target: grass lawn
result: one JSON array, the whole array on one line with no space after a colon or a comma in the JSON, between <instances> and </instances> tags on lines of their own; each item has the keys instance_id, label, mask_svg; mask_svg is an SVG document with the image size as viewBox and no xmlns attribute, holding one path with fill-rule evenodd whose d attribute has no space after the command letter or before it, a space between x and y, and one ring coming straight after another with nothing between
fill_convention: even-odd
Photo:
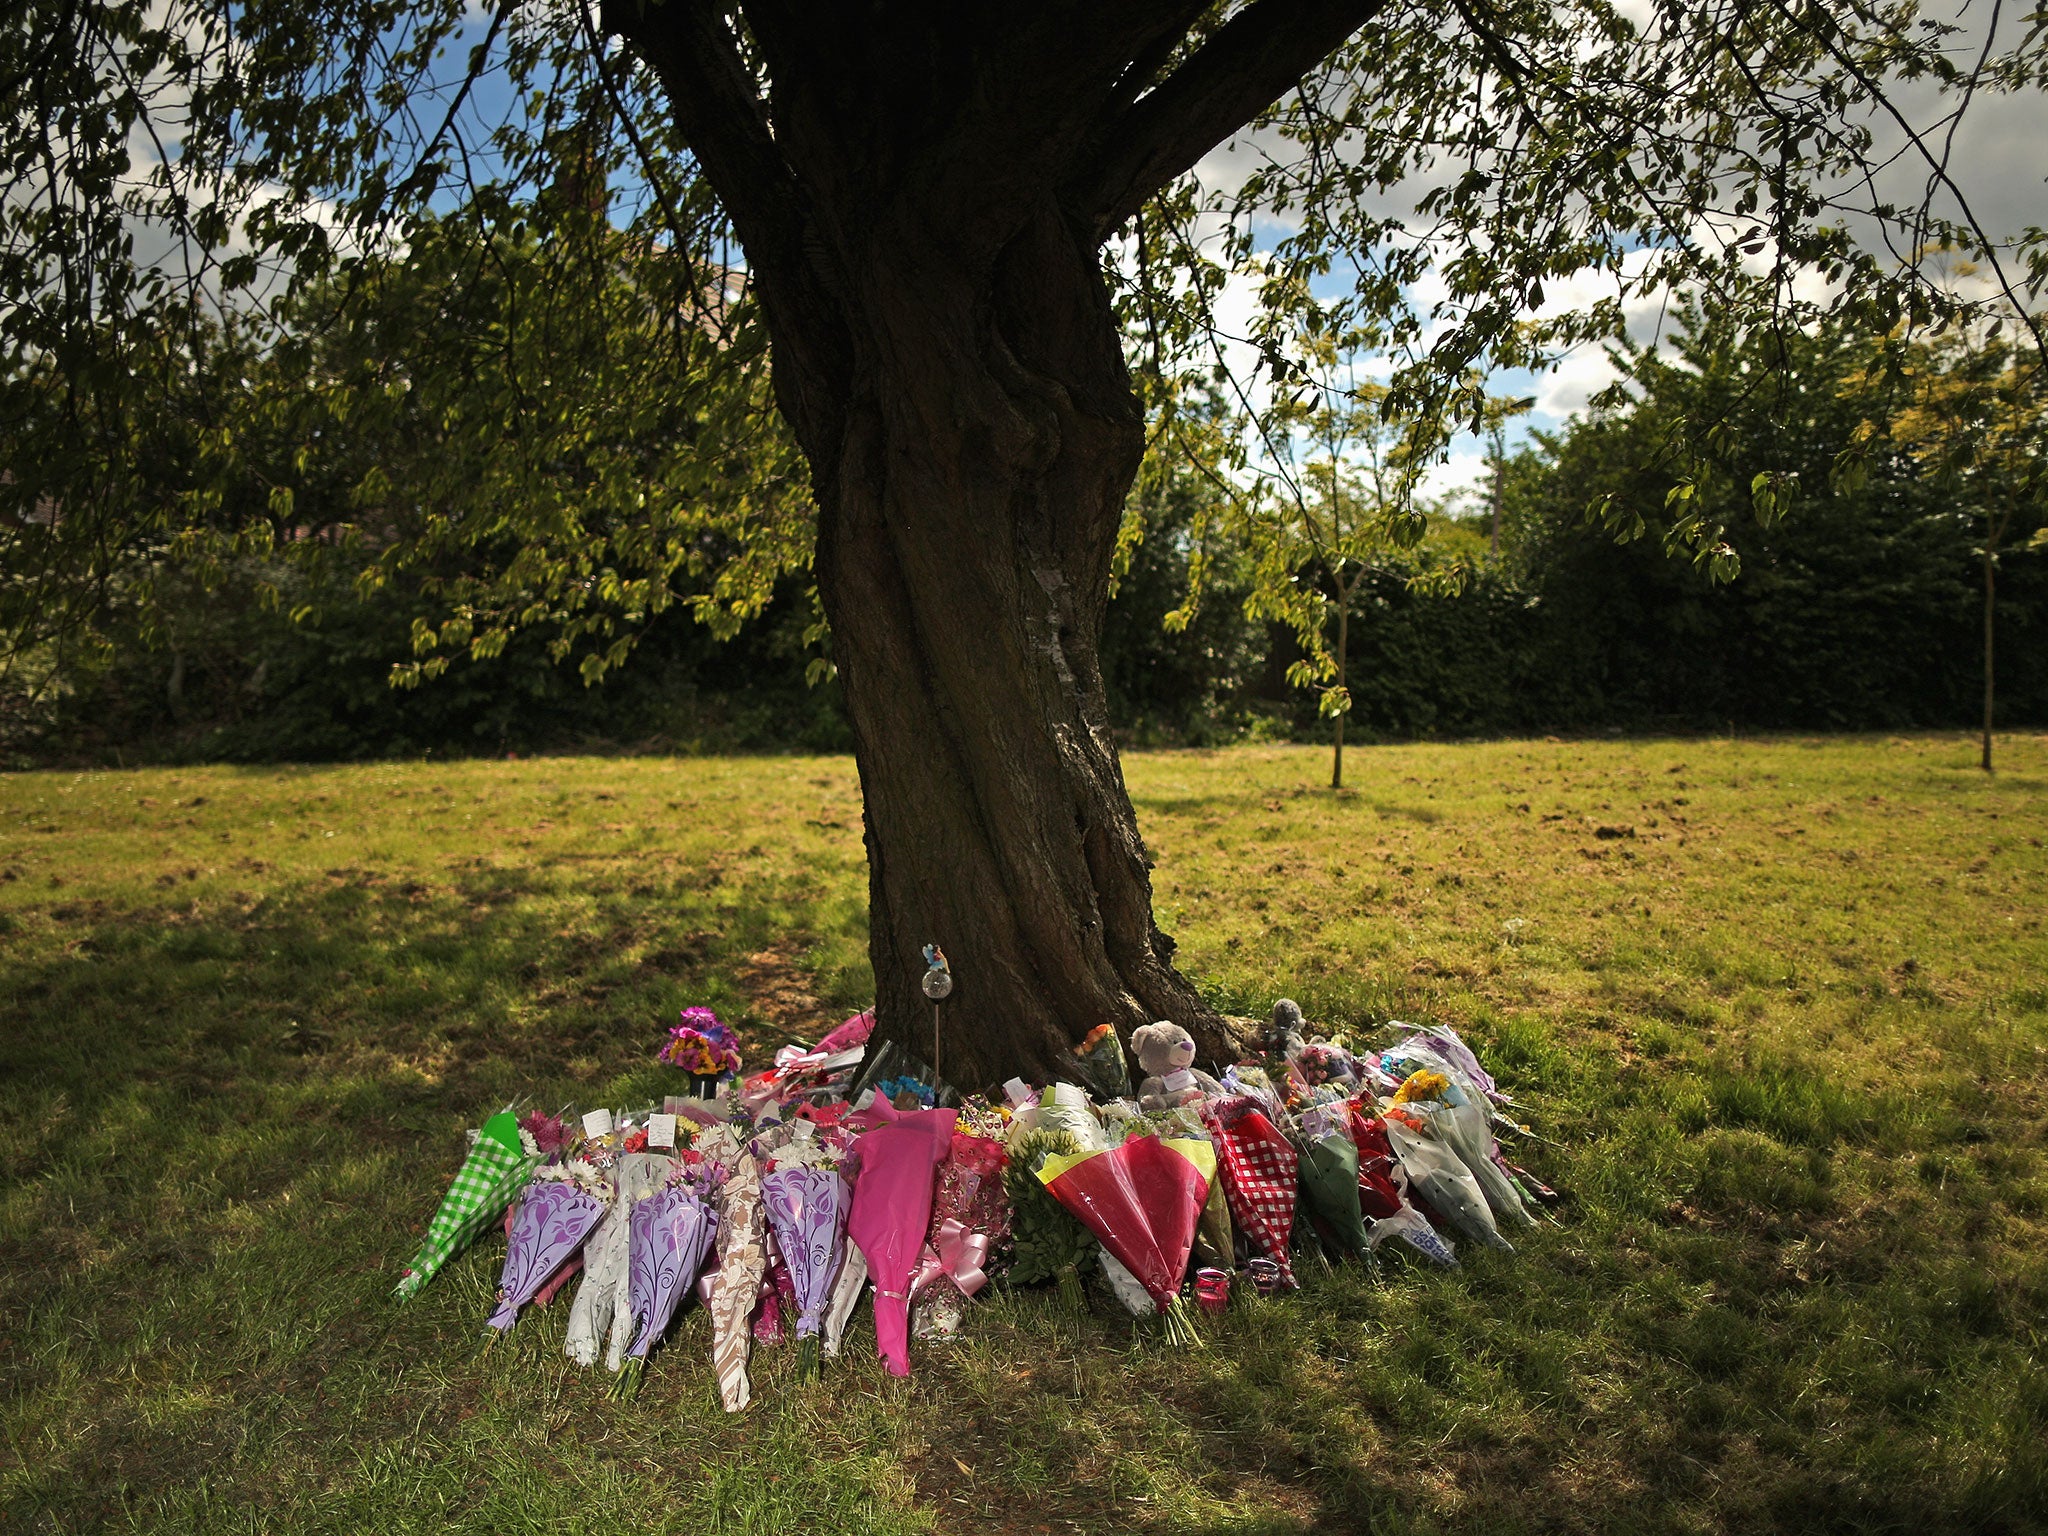
<instances>
[{"instance_id":1,"label":"grass lawn","mask_svg":"<svg viewBox=\"0 0 2048 1536\"><path fill-rule=\"evenodd\" d=\"M862 1357L797 1386L782 1350L758 1359L756 1406L735 1419L718 1412L702 1311L687 1316L626 1410L560 1354L566 1303L524 1319L506 1346L477 1352L503 1244L484 1241L403 1308L386 1295L461 1153L460 1130L517 1094L544 1104L644 1101L666 1082L649 1058L681 1003L739 1015L751 1051L814 1034L865 1000L864 880L855 776L846 759L580 760L6 775L0 784L0 1527L10 1531L1470 1531L2028 1531L2048 1524L2048 737L2008 737L1994 778L1960 737L1427 745L1356 750L1353 792L1330 794L1324 753L1298 748L1134 755L1126 768L1183 962L1226 1010L1259 1013L1287 992L1316 1019L1369 1033L1393 1018L1454 1023L1558 1145L1531 1148L1531 1166L1574 1197L1561 1225L1450 1273L1347 1267L1212 1327L1210 1350L1179 1355L1140 1335L1104 1297L1077 1323L1027 1294L975 1308L963 1343L919 1355L907 1390Z\"/></svg>"}]
</instances>

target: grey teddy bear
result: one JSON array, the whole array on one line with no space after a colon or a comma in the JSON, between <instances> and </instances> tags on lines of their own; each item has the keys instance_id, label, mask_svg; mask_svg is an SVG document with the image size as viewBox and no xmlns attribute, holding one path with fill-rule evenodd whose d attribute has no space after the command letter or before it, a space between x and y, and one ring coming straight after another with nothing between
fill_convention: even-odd
<instances>
[{"instance_id":1,"label":"grey teddy bear","mask_svg":"<svg viewBox=\"0 0 2048 1536\"><path fill-rule=\"evenodd\" d=\"M1219 1090L1219 1084L1209 1075L1192 1068L1197 1046L1188 1030L1170 1021L1158 1021L1138 1028L1131 1037L1132 1049L1146 1075L1140 1086L1139 1107L1149 1112L1171 1109Z\"/></svg>"},{"instance_id":2,"label":"grey teddy bear","mask_svg":"<svg viewBox=\"0 0 2048 1536\"><path fill-rule=\"evenodd\" d=\"M1290 1060L1301 1052L1305 1044L1305 1021L1299 1005L1291 999L1282 998L1275 1003L1271 1019L1261 1037L1261 1049L1265 1054Z\"/></svg>"}]
</instances>

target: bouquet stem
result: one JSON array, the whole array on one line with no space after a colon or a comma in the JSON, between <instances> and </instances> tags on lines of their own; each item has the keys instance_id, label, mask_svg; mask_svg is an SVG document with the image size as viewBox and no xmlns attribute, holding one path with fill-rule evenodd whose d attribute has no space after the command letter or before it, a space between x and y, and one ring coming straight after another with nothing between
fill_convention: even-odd
<instances>
[{"instance_id":1,"label":"bouquet stem","mask_svg":"<svg viewBox=\"0 0 2048 1536\"><path fill-rule=\"evenodd\" d=\"M1057 1298L1062 1309L1075 1316L1083 1315L1087 1307L1077 1266L1065 1265L1059 1269L1057 1281Z\"/></svg>"},{"instance_id":2,"label":"bouquet stem","mask_svg":"<svg viewBox=\"0 0 2048 1536\"><path fill-rule=\"evenodd\" d=\"M636 1397L641 1386L644 1373L644 1359L636 1356L626 1359L609 1393L614 1400L631 1401Z\"/></svg>"},{"instance_id":3,"label":"bouquet stem","mask_svg":"<svg viewBox=\"0 0 2048 1536\"><path fill-rule=\"evenodd\" d=\"M1176 1295L1162 1312L1165 1338L1168 1344L1178 1348L1206 1348L1205 1342L1196 1330L1190 1310L1184 1297Z\"/></svg>"},{"instance_id":4,"label":"bouquet stem","mask_svg":"<svg viewBox=\"0 0 2048 1536\"><path fill-rule=\"evenodd\" d=\"M813 1380L820 1374L820 1345L816 1335L806 1335L798 1340L795 1374L797 1380Z\"/></svg>"}]
</instances>

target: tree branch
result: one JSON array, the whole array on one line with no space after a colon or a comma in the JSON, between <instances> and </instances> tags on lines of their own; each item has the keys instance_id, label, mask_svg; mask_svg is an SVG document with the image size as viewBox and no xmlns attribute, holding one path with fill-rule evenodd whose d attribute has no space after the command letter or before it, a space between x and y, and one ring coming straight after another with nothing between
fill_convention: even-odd
<instances>
[{"instance_id":1,"label":"tree branch","mask_svg":"<svg viewBox=\"0 0 2048 1536\"><path fill-rule=\"evenodd\" d=\"M492 9L488 30L482 41L471 50L469 65L459 88L450 101L439 127L421 150L414 168L389 201L393 207L430 183L436 174L432 158L455 124L486 64L507 17L508 5L501 0Z\"/></svg>"},{"instance_id":2,"label":"tree branch","mask_svg":"<svg viewBox=\"0 0 2048 1536\"><path fill-rule=\"evenodd\" d=\"M660 78L683 135L726 210L752 263L771 270L800 258L802 221L801 202L794 176L772 137L764 108L719 6L706 0L671 0L656 7L641 0L602 0L600 26L624 39Z\"/></svg>"},{"instance_id":3,"label":"tree branch","mask_svg":"<svg viewBox=\"0 0 2048 1536\"><path fill-rule=\"evenodd\" d=\"M1067 0L995 8L985 13L916 0L879 0L853 7L840 0L741 0L747 36L767 65L775 138L802 185L818 196L820 223L837 219L823 207L835 187L863 187L871 207L906 198L923 202L962 250L1007 241L1021 215L1059 185L1083 159L1090 133L1126 109L1152 81L1214 0Z\"/></svg>"},{"instance_id":4,"label":"tree branch","mask_svg":"<svg viewBox=\"0 0 2048 1536\"><path fill-rule=\"evenodd\" d=\"M832 276L812 260L807 201L793 170L770 128L768 113L719 0L601 0L600 24L632 47L659 78L686 143L724 208L747 256L751 291L759 296L776 349L774 388L785 415L815 463L832 452L843 426L839 402L852 361L841 309L832 297Z\"/></svg>"},{"instance_id":5,"label":"tree branch","mask_svg":"<svg viewBox=\"0 0 2048 1536\"><path fill-rule=\"evenodd\" d=\"M1157 87L1105 122L1091 140L1098 147L1061 191L1066 209L1098 240L1106 238L1153 195L1189 169L1209 150L1260 113L1382 10L1388 0L1255 0L1221 27Z\"/></svg>"}]
</instances>

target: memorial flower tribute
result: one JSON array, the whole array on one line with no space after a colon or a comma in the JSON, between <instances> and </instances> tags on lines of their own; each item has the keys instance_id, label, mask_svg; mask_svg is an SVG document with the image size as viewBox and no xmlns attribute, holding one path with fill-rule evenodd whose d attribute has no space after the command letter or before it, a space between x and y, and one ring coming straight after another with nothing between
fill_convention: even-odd
<instances>
[{"instance_id":1,"label":"memorial flower tribute","mask_svg":"<svg viewBox=\"0 0 2048 1536\"><path fill-rule=\"evenodd\" d=\"M1053 1285L1063 1307L1080 1310L1097 1284L1172 1347L1200 1347L1202 1317L1245 1299L1300 1289L1299 1260L1378 1263L1392 1240L1423 1261L1455 1266L1458 1241L1507 1250L1560 1197L1505 1155L1496 1137L1530 1134L1477 1056L1451 1028L1391 1026L1392 1042L1373 1051L1312 1032L1294 1004L1282 999L1258 1051L1210 1073L1181 1071L1134 1097L1123 1038L1104 1025L1076 1044L1082 1082L1006 1083L998 1096L960 1095L912 1057L889 1049L869 1060L872 1014L857 1014L812 1047L785 1047L768 1070L743 1078L738 1038L709 1008L686 1008L657 1057L713 1091L631 1109L493 1114L476 1131L397 1288L404 1300L500 1219L507 1236L490 1328L493 1338L581 1274L561 1348L580 1365L613 1371L617 1395L632 1397L679 1317L698 1304L710 1313L710 1362L724 1407L739 1412L752 1398L751 1354L794 1338L800 1379L844 1352L863 1295L872 1297L872 1347L893 1375L910 1376L916 1348L935 1348L970 1324L973 1303L990 1293ZM1186 1038L1163 1022L1151 1039Z\"/></svg>"}]
</instances>

